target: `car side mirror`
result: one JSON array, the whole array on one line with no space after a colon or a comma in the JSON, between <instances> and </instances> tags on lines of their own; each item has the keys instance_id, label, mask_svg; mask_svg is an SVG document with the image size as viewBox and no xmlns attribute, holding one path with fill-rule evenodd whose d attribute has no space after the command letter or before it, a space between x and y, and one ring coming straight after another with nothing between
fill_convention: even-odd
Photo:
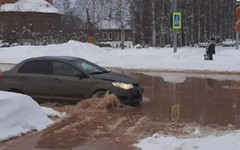
<instances>
[{"instance_id":1,"label":"car side mirror","mask_svg":"<svg viewBox=\"0 0 240 150\"><path fill-rule=\"evenodd\" d=\"M81 79L87 78L89 77L85 74L80 72L77 74L76 73L76 77L79 77Z\"/></svg>"}]
</instances>

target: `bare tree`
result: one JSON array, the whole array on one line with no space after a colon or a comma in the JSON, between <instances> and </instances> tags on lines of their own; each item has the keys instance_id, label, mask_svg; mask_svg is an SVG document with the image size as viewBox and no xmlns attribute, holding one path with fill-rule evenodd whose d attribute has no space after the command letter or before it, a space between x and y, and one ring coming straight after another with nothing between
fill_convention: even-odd
<instances>
[{"instance_id":1,"label":"bare tree","mask_svg":"<svg viewBox=\"0 0 240 150\"><path fill-rule=\"evenodd\" d=\"M152 46L156 47L156 27L155 12L155 0L152 0Z\"/></svg>"}]
</instances>

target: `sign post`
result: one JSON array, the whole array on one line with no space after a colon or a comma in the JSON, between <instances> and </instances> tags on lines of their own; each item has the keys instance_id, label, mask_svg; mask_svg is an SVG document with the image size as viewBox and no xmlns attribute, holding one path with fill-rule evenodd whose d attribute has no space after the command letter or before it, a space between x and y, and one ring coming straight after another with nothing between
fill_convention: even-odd
<instances>
[{"instance_id":1,"label":"sign post","mask_svg":"<svg viewBox=\"0 0 240 150\"><path fill-rule=\"evenodd\" d=\"M173 36L173 41L174 53L178 52L177 51L177 30L180 29L181 29L181 13L179 12L177 12L177 0L172 0L173 9L172 13L173 11L172 16L172 20Z\"/></svg>"},{"instance_id":2,"label":"sign post","mask_svg":"<svg viewBox=\"0 0 240 150\"><path fill-rule=\"evenodd\" d=\"M236 1L236 8L235 21L235 25L234 29L236 33L236 49L239 49L239 39L240 25L240 2L238 1Z\"/></svg>"}]
</instances>

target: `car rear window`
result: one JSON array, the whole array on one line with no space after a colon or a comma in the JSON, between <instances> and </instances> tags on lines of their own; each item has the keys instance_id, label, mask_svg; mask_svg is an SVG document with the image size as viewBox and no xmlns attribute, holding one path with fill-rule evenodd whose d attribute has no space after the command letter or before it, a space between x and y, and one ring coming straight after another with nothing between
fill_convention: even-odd
<instances>
[{"instance_id":1,"label":"car rear window","mask_svg":"<svg viewBox=\"0 0 240 150\"><path fill-rule=\"evenodd\" d=\"M30 61L32 62L28 62L23 65L19 70L18 73L27 73L42 74L50 74L50 62L48 61Z\"/></svg>"}]
</instances>

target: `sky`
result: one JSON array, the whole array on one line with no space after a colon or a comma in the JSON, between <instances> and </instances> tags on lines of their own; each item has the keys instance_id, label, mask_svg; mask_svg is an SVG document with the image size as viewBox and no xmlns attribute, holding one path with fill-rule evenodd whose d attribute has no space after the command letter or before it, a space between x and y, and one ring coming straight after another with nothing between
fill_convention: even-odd
<instances>
[{"instance_id":1,"label":"sky","mask_svg":"<svg viewBox=\"0 0 240 150\"><path fill-rule=\"evenodd\" d=\"M19 46L7 48L0 48L0 67L2 71L9 69L5 67L1 63L10 64L15 64L27 58L42 56L72 56L84 58L97 64L104 67L109 67L129 69L158 70L175 70L180 71L184 70L224 72L240 72L240 50L238 50L234 47L226 47L216 46L216 55L213 56L214 61L208 61L204 60L205 48L189 47L178 48L177 53L173 53L173 48L144 48L140 49L132 48L127 48L123 50L111 48L100 48L91 44L83 43L75 41L69 41L68 43L43 46ZM21 133L26 133L33 130L41 131L49 126L54 122L48 118L49 114L59 113L49 108L42 108L28 96L0 91L0 141L12 137L21 135ZM144 150L224 150L239 150L240 146L240 130L236 130L222 135L211 134L206 136L199 137L195 136L191 138L183 138L158 134L154 134L153 136L141 140L134 145ZM176 80L173 78L168 78L168 81ZM25 116L25 118L20 120L21 116ZM223 78L226 76L222 75L218 77ZM13 112L18 112L17 114Z\"/></svg>"}]
</instances>

